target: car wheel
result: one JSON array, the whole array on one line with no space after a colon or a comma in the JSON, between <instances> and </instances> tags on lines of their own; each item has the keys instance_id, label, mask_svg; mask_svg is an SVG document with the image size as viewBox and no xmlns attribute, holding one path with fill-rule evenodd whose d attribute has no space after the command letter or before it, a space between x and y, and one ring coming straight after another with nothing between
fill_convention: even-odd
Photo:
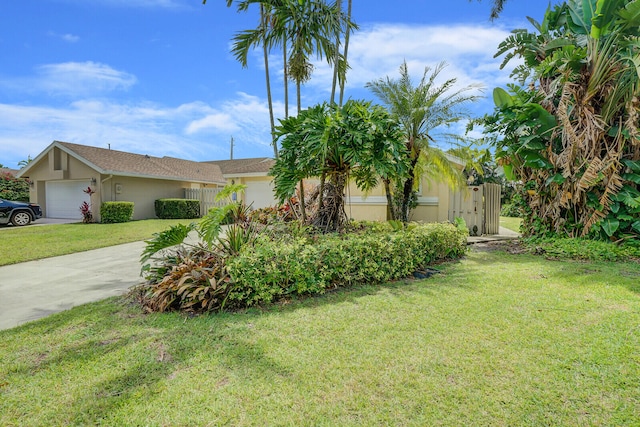
<instances>
[{"instance_id":1,"label":"car wheel","mask_svg":"<svg viewBox=\"0 0 640 427\"><path fill-rule=\"evenodd\" d=\"M15 226L25 226L30 224L31 222L31 217L29 213L22 211L18 212L17 212L12 216L11 221Z\"/></svg>"}]
</instances>

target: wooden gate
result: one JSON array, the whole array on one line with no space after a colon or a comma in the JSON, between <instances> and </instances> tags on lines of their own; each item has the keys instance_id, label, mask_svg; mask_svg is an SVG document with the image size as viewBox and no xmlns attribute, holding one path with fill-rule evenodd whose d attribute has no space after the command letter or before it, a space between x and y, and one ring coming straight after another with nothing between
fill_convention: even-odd
<instances>
[{"instance_id":1,"label":"wooden gate","mask_svg":"<svg viewBox=\"0 0 640 427\"><path fill-rule=\"evenodd\" d=\"M452 223L456 217L460 217L464 219L471 235L494 234L499 234L500 192L501 194L501 188L499 184L487 184L489 183L478 186L470 186L460 191L450 193L450 201L448 213L448 218Z\"/></svg>"},{"instance_id":2,"label":"wooden gate","mask_svg":"<svg viewBox=\"0 0 640 427\"><path fill-rule=\"evenodd\" d=\"M218 202L215 201L215 196L222 190L219 188L185 188L184 194L184 198L187 199L200 200L200 215L204 216L212 207L222 206L226 203L224 201Z\"/></svg>"}]
</instances>

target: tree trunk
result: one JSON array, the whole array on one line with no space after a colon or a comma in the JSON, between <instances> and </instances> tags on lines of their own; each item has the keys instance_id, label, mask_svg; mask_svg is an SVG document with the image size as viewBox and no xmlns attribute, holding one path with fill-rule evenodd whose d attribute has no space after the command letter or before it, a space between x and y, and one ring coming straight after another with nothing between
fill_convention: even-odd
<instances>
[{"instance_id":1,"label":"tree trunk","mask_svg":"<svg viewBox=\"0 0 640 427\"><path fill-rule=\"evenodd\" d=\"M288 70L287 51L286 38L287 37L283 36L283 61L284 67L283 65L284 79L284 108L285 110L284 115L285 119L288 118L289 112L289 93L288 89L289 89L288 81L289 83Z\"/></svg>"},{"instance_id":2,"label":"tree trunk","mask_svg":"<svg viewBox=\"0 0 640 427\"><path fill-rule=\"evenodd\" d=\"M318 207L318 211L319 213L322 209L323 205L323 200L325 184L326 176L326 171L323 170L322 174L321 175L319 191Z\"/></svg>"},{"instance_id":3,"label":"tree trunk","mask_svg":"<svg viewBox=\"0 0 640 427\"><path fill-rule=\"evenodd\" d=\"M386 178L383 179L384 184L386 199L387 199L388 215L389 219L394 221L397 219L395 213L396 215L395 209L393 205L393 200L391 195L390 184L390 180Z\"/></svg>"},{"instance_id":4,"label":"tree trunk","mask_svg":"<svg viewBox=\"0 0 640 427\"><path fill-rule=\"evenodd\" d=\"M304 224L306 221L306 210L304 196L304 187L303 180L301 180L299 185L300 189L300 201L302 220ZM301 111L301 83L300 80L296 81L297 109L299 115Z\"/></svg>"},{"instance_id":5,"label":"tree trunk","mask_svg":"<svg viewBox=\"0 0 640 427\"><path fill-rule=\"evenodd\" d=\"M303 224L304 223L306 223L306 216L305 197L303 180L300 180L299 185L300 199L301 215Z\"/></svg>"},{"instance_id":6,"label":"tree trunk","mask_svg":"<svg viewBox=\"0 0 640 427\"><path fill-rule=\"evenodd\" d=\"M340 49L340 32L336 36L335 53L334 64L332 85L331 89L330 102L331 105L335 104L335 97L336 89L338 78L339 71ZM337 0L336 5L339 11L339 15L338 19L340 19L342 14L342 0Z\"/></svg>"},{"instance_id":7,"label":"tree trunk","mask_svg":"<svg viewBox=\"0 0 640 427\"><path fill-rule=\"evenodd\" d=\"M346 30L345 41L344 59L345 63L346 68L348 54L348 50L350 35L350 28L347 26ZM343 77L340 82L340 88L339 105L342 106L343 104L344 92L346 73ZM349 22L351 20L352 12L352 0L348 0L348 5L347 18Z\"/></svg>"},{"instance_id":8,"label":"tree trunk","mask_svg":"<svg viewBox=\"0 0 640 427\"><path fill-rule=\"evenodd\" d=\"M275 136L275 125L271 90L270 83L269 65L268 56L268 51L267 46L264 39L263 41L263 50L265 69L266 83L269 113L272 144L274 152L274 158L278 159L278 155L277 142ZM261 23L266 29L267 23L267 19L263 3L260 5Z\"/></svg>"},{"instance_id":9,"label":"tree trunk","mask_svg":"<svg viewBox=\"0 0 640 427\"><path fill-rule=\"evenodd\" d=\"M414 181L415 167L417 163L418 159L416 158L411 160L410 166L407 172L408 177L404 184L403 189L402 203L401 206L400 218L404 223L408 223L409 213L409 204L411 199L411 195L413 191Z\"/></svg>"},{"instance_id":10,"label":"tree trunk","mask_svg":"<svg viewBox=\"0 0 640 427\"><path fill-rule=\"evenodd\" d=\"M339 172L331 175L330 181L333 188L333 197L332 195L333 202L329 224L330 224L330 231L339 232L346 221L346 215L344 207L344 191L346 186L347 180L346 174L343 172Z\"/></svg>"}]
</instances>

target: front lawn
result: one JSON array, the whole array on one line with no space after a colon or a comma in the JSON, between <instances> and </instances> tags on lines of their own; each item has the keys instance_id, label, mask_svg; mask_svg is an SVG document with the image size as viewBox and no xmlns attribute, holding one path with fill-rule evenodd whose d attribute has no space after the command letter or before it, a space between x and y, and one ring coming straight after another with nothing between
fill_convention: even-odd
<instances>
[{"instance_id":1,"label":"front lawn","mask_svg":"<svg viewBox=\"0 0 640 427\"><path fill-rule=\"evenodd\" d=\"M77 223L22 227L15 227L0 230L0 236L3 250L0 259L0 266L56 256L149 239L152 235L178 223L188 224L191 220L155 220L143 220L112 224L101 224L97 223L89 224Z\"/></svg>"},{"instance_id":2,"label":"front lawn","mask_svg":"<svg viewBox=\"0 0 640 427\"><path fill-rule=\"evenodd\" d=\"M521 218L511 217L507 217L501 216L500 219L500 223L499 221L500 226L519 233L520 231L520 227L522 220Z\"/></svg>"},{"instance_id":3,"label":"front lawn","mask_svg":"<svg viewBox=\"0 0 640 427\"><path fill-rule=\"evenodd\" d=\"M633 263L548 261L541 257L503 252L512 242L476 248L462 261L437 266L444 272L422 281L398 281L382 286L364 286L328 293L321 297L289 301L270 308L197 317L174 314L141 314L137 308L113 299L87 305L0 333L0 425L235 425L357 426L366 425L617 425L638 425L640 401L640 265Z\"/></svg>"}]
</instances>

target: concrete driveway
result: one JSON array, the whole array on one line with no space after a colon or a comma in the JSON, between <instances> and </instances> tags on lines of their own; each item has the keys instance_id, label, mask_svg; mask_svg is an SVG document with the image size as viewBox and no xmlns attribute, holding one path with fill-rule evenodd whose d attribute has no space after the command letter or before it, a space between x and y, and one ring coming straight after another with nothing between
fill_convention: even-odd
<instances>
[{"instance_id":1,"label":"concrete driveway","mask_svg":"<svg viewBox=\"0 0 640 427\"><path fill-rule=\"evenodd\" d=\"M144 246L144 242L136 242L116 246L0 267L0 330L11 328L30 321L86 303L125 293L127 289L141 281L139 259Z\"/></svg>"}]
</instances>

